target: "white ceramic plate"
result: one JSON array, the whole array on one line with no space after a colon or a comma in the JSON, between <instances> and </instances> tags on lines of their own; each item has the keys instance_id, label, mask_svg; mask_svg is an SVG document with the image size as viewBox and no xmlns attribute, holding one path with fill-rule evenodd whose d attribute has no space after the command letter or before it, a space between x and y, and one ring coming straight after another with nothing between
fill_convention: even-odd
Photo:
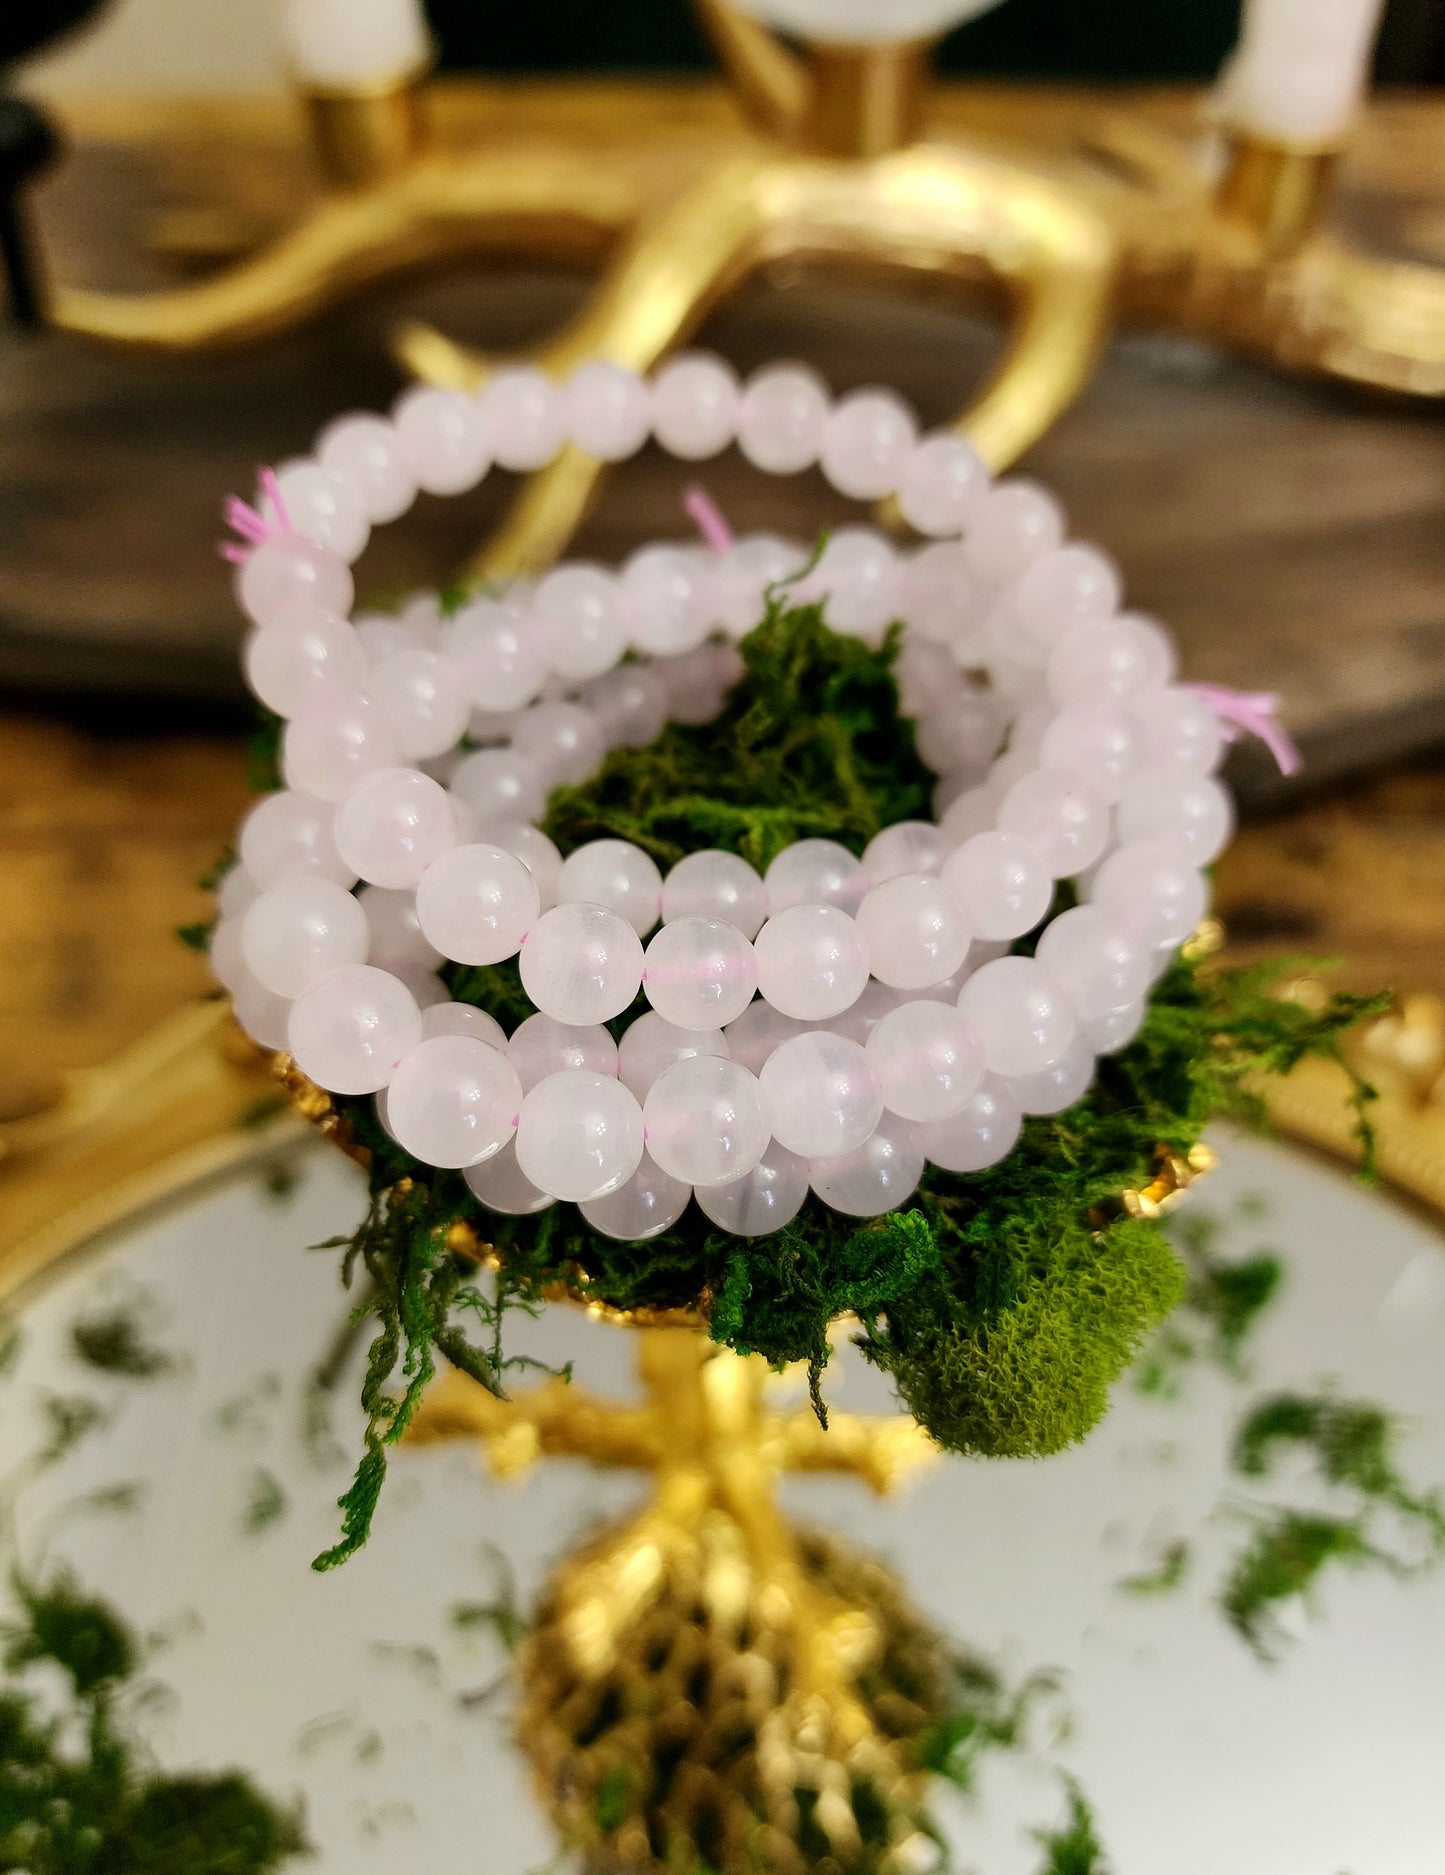
<instances>
[{"instance_id":1,"label":"white ceramic plate","mask_svg":"<svg viewBox=\"0 0 1445 1875\"><path fill-rule=\"evenodd\" d=\"M65 1556L142 1629L164 1635L150 1668L175 1697L145 1724L158 1756L172 1766L241 1764L277 1795L303 1794L322 1875L466 1867L523 1875L556 1852L510 1739L507 1684L479 1706L458 1697L495 1681L505 1663L490 1639L452 1627L453 1603L489 1599L496 1584L486 1545L505 1551L526 1602L551 1560L597 1517L636 1499L641 1482L555 1462L506 1488L481 1475L470 1450L433 1448L397 1456L371 1548L339 1573L314 1576L309 1558L332 1540L357 1424L344 1408L334 1429L346 1452L316 1459L300 1436L302 1385L340 1321L335 1255L302 1248L352 1226L362 1205L357 1174L331 1151L304 1148L289 1198L248 1174L148 1220L65 1269L24 1312L21 1352L0 1392L0 1446L12 1477L40 1434L45 1393L83 1394L104 1403L112 1417L21 1492L19 1530L27 1558ZM1226 1504L1279 1497L1230 1482L1224 1453L1244 1404L1267 1389L1335 1382L1408 1417L1404 1467L1419 1482L1445 1481L1445 1258L1436 1229L1304 1154L1227 1136L1223 1165L1196 1203L1227 1216L1244 1193L1269 1192L1269 1216L1230 1232L1235 1252L1267 1240L1286 1257L1288 1285L1259 1330L1254 1379L1245 1387L1201 1365L1169 1405L1122 1388L1116 1410L1085 1447L1047 1463L945 1462L903 1501L883 1509L847 1481L794 1481L787 1492L795 1509L887 1552L926 1611L968 1645L998 1655L1015 1675L1040 1665L1061 1668L1075 1729L1056 1754L1094 1804L1115 1875L1439 1875L1445 1848L1445 1572L1404 1584L1369 1573L1328 1580L1314 1612L1287 1611L1293 1638L1274 1667L1259 1663L1220 1618L1211 1598L1242 1527ZM1058 1818L1060 1785L1032 1762L1003 1761L987 1772L976 1804L940 1803L962 1868L1032 1875L1040 1856L1027 1831ZM156 1337L185 1356L181 1371L144 1383L99 1376L76 1360L68 1336L75 1318L139 1291L160 1302ZM628 1336L559 1308L515 1332L515 1347L577 1361L588 1384L620 1395L630 1390ZM1194 1576L1176 1595L1142 1602L1116 1587L1180 1536L1195 1546ZM246 1535L245 1512L264 1470L286 1494L285 1514ZM97 1510L86 1495L134 1479L146 1488L134 1513ZM841 1403L887 1408L876 1378L849 1363Z\"/></svg>"}]
</instances>

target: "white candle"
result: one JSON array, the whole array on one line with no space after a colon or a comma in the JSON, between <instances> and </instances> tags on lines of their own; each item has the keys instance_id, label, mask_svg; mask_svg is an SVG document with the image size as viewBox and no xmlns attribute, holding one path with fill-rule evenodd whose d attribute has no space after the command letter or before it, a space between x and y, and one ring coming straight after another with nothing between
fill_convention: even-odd
<instances>
[{"instance_id":1,"label":"white candle","mask_svg":"<svg viewBox=\"0 0 1445 1875\"><path fill-rule=\"evenodd\" d=\"M733 0L738 9L772 26L808 39L843 45L886 44L941 35L964 21L991 9L1001 0Z\"/></svg>"},{"instance_id":2,"label":"white candle","mask_svg":"<svg viewBox=\"0 0 1445 1875\"><path fill-rule=\"evenodd\" d=\"M286 35L296 72L304 83L327 89L366 88L416 73L430 61L432 47L421 0L289 0L286 17Z\"/></svg>"},{"instance_id":3,"label":"white candle","mask_svg":"<svg viewBox=\"0 0 1445 1875\"><path fill-rule=\"evenodd\" d=\"M1247 0L1240 43L1225 74L1223 103L1225 116L1235 127L1281 143L1328 147L1343 140L1362 101L1385 0Z\"/></svg>"}]
</instances>

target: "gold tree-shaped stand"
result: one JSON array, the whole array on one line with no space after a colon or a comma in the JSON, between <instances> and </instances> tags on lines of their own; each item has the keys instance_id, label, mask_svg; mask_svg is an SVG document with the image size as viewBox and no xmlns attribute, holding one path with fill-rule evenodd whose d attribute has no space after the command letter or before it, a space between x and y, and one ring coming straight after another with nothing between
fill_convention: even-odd
<instances>
[{"instance_id":1,"label":"gold tree-shaped stand","mask_svg":"<svg viewBox=\"0 0 1445 1875\"><path fill-rule=\"evenodd\" d=\"M834 1539L797 1530L780 1510L774 1487L785 1472L831 1472L855 1476L883 1494L933 1460L937 1450L912 1420L832 1415L826 1432L810 1410L772 1410L765 1363L717 1348L699 1327L646 1323L636 1337L642 1400L630 1406L603 1401L576 1384L553 1379L508 1402L454 1372L433 1386L408 1436L414 1442L475 1438L497 1476L515 1478L541 1458L566 1457L651 1474L652 1491L640 1510L565 1557L550 1576L520 1656L520 1739L563 1839L593 1866L641 1871L693 1865L777 1871L906 1867L928 1779L909 1747L938 1711L940 1648L885 1569Z\"/></svg>"}]
</instances>

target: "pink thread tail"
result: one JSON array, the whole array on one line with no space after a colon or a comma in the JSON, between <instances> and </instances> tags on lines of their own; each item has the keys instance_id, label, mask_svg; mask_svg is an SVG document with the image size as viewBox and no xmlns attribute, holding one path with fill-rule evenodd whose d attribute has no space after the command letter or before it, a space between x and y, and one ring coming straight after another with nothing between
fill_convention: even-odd
<instances>
[{"instance_id":1,"label":"pink thread tail","mask_svg":"<svg viewBox=\"0 0 1445 1875\"><path fill-rule=\"evenodd\" d=\"M242 538L240 543L228 541L221 543L218 549L222 557L234 564L243 564L256 547L270 540L289 535L293 530L274 469L268 466L257 471L261 495L255 507L232 495L224 503L223 514L227 526Z\"/></svg>"},{"instance_id":2,"label":"pink thread tail","mask_svg":"<svg viewBox=\"0 0 1445 1875\"><path fill-rule=\"evenodd\" d=\"M1209 707L1220 721L1226 741L1232 743L1245 734L1253 735L1268 748L1283 776L1290 777L1300 772L1304 764L1299 749L1279 718L1280 698L1274 693L1250 693L1214 684L1201 683L1183 686Z\"/></svg>"},{"instance_id":3,"label":"pink thread tail","mask_svg":"<svg viewBox=\"0 0 1445 1875\"><path fill-rule=\"evenodd\" d=\"M696 526L706 545L720 555L735 544L735 536L720 508L701 486L694 485L685 492L682 502L685 510Z\"/></svg>"}]
</instances>

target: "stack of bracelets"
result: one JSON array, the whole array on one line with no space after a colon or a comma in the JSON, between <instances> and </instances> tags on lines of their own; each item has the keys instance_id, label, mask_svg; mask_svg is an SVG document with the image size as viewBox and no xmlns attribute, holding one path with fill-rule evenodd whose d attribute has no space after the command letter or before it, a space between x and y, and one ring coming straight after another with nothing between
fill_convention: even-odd
<instances>
[{"instance_id":1,"label":"stack of bracelets","mask_svg":"<svg viewBox=\"0 0 1445 1875\"><path fill-rule=\"evenodd\" d=\"M1206 868L1228 840L1232 806L1215 778L1224 736L1211 706L1175 681L1174 649L1157 623L1120 610L1120 580L1104 554L1066 541L1059 504L1031 481L994 481L957 434L925 435L896 396L869 389L833 401L814 373L793 364L762 369L742 385L721 360L695 354L665 365L650 382L608 363L584 364L563 387L531 368L499 371L478 396L429 387L408 391L390 417L351 415L325 430L313 456L268 475L256 510L239 507L238 596L254 627L244 656L251 687L283 719L283 791L264 798L241 826L238 864L223 880L211 962L247 1031L333 1094L375 1095L382 1125L423 1166L460 1169L482 1205L517 1216L570 1200L599 1233L637 1241L673 1226L692 1198L718 1228L758 1237L790 1223L810 1191L839 1212L870 1218L906 1202L928 1163L964 1174L1007 1156L1025 1115L1061 1112L1090 1087L1096 1058L1133 1038L1153 983L1206 910ZM934 821L890 825L858 855L824 838L797 841L760 873L731 851L692 852L665 875L638 845L599 838L564 856L537 824L552 788L592 777L611 750L649 745L669 721L696 726L718 715L742 667L736 648L782 581L795 603L821 604L828 628L876 644L901 621L896 680L922 759L938 775ZM492 466L535 471L570 443L608 462L632 455L651 436L675 457L696 462L734 443L757 468L779 475L818 466L844 497L892 498L927 544L904 552L867 527L835 531L819 557L771 536L643 546L617 571L571 563L444 615L434 594L352 620L352 560L417 494L465 492ZM450 1000L436 969L513 959L535 1011L508 1037L486 1010ZM1074 880L1079 902L1046 922L1059 880ZM649 1006L615 1039L607 1027L642 991ZM1009 954L1031 932L1034 955Z\"/></svg>"}]
</instances>

